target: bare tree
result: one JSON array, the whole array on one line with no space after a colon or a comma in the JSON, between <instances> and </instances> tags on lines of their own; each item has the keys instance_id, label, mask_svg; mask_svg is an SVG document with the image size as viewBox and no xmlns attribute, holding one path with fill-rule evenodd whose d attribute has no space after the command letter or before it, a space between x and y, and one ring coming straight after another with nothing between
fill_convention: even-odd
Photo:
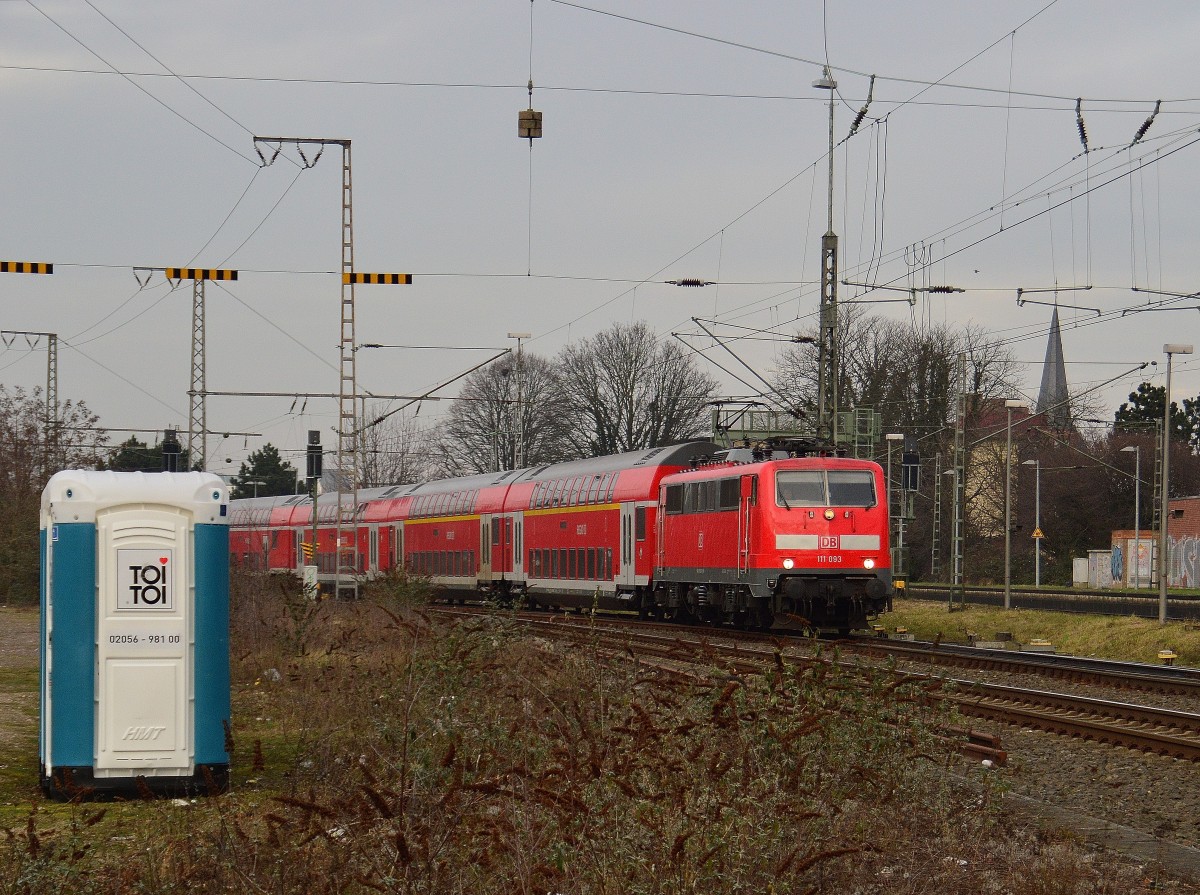
<instances>
[{"instance_id":1,"label":"bare tree","mask_svg":"<svg viewBox=\"0 0 1200 895\"><path fill-rule=\"evenodd\" d=\"M9 389L0 384L0 508L0 599L33 602L37 600L39 571L38 540L41 491L52 474L64 468L87 468L101 466L100 455L107 443L107 435L96 426L98 419L82 402L68 401L58 407L56 417L58 424L52 450L48 448L45 436L46 405L40 389L27 392L20 388Z\"/></svg>"},{"instance_id":2,"label":"bare tree","mask_svg":"<svg viewBox=\"0 0 1200 895\"><path fill-rule=\"evenodd\" d=\"M380 423L367 427L363 434L363 449L365 456L363 479L367 486L379 486L414 483L429 477L432 470L431 449L432 439L427 431L422 429L415 417L403 411L387 417L387 407L379 405L370 408L366 419L384 419Z\"/></svg>"},{"instance_id":3,"label":"bare tree","mask_svg":"<svg viewBox=\"0 0 1200 895\"><path fill-rule=\"evenodd\" d=\"M563 411L558 379L551 362L540 356L524 351L518 372L516 357L511 355L477 370L465 379L462 389L437 440L436 468L443 475L472 474L513 468L517 441L521 440L524 466L542 465L574 456L566 437L570 424Z\"/></svg>"},{"instance_id":4,"label":"bare tree","mask_svg":"<svg viewBox=\"0 0 1200 895\"><path fill-rule=\"evenodd\" d=\"M644 322L616 325L578 344L565 347L557 357L557 369L567 414L575 423L566 434L577 456L596 456L650 447L705 435L708 427L707 405L717 393L718 382L697 368L689 355L676 343L660 341Z\"/></svg>"},{"instance_id":5,"label":"bare tree","mask_svg":"<svg viewBox=\"0 0 1200 895\"><path fill-rule=\"evenodd\" d=\"M864 314L861 305L839 307L838 384L839 407L871 406L881 415L885 429L920 434L940 444L953 417L958 384L958 355L964 356L968 392L983 398L1000 395L1011 396L1019 371L1008 347L972 325L956 330L944 325L917 328L904 322ZM817 346L799 343L785 354L776 374L779 391L793 398L796 405L815 409L817 385Z\"/></svg>"}]
</instances>

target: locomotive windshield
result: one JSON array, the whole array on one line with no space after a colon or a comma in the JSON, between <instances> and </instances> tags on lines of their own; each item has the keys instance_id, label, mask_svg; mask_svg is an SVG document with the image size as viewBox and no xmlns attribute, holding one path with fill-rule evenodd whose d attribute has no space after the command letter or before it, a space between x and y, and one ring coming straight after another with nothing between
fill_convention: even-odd
<instances>
[{"instance_id":1,"label":"locomotive windshield","mask_svg":"<svg viewBox=\"0 0 1200 895\"><path fill-rule=\"evenodd\" d=\"M776 476L777 505L787 508L826 506L871 507L877 504L873 474L868 470L787 470L778 472Z\"/></svg>"}]
</instances>

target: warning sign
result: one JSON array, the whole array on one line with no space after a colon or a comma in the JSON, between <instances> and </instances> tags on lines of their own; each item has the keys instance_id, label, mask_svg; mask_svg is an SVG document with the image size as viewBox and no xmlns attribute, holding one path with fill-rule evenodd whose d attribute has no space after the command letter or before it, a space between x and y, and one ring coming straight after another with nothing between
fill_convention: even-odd
<instances>
[{"instance_id":1,"label":"warning sign","mask_svg":"<svg viewBox=\"0 0 1200 895\"><path fill-rule=\"evenodd\" d=\"M117 554L118 567L117 574L117 610L144 610L149 609L169 611L173 609L173 595L171 585L172 553L170 549L161 550L139 549L118 549Z\"/></svg>"},{"instance_id":2,"label":"warning sign","mask_svg":"<svg viewBox=\"0 0 1200 895\"><path fill-rule=\"evenodd\" d=\"M1035 539L1041 539L1045 537L1040 527L1035 529L1031 537Z\"/></svg>"}]
</instances>

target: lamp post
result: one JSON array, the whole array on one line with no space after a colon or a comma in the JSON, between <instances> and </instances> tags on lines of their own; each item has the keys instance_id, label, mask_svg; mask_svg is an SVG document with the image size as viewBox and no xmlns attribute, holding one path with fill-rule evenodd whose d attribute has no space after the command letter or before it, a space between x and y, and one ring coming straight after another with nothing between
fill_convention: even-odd
<instances>
[{"instance_id":1,"label":"lamp post","mask_svg":"<svg viewBox=\"0 0 1200 895\"><path fill-rule=\"evenodd\" d=\"M1035 588L1040 588L1040 545L1041 541L1040 518L1040 457L1023 461L1022 465L1033 465L1035 469L1035 530L1034 534L1035 548Z\"/></svg>"},{"instance_id":2,"label":"lamp post","mask_svg":"<svg viewBox=\"0 0 1200 895\"><path fill-rule=\"evenodd\" d=\"M1161 506L1158 561L1159 569L1159 625L1165 625L1167 612L1167 588L1168 542L1167 532L1169 512L1168 500L1169 490L1169 450L1172 360L1174 354L1193 354L1192 344L1168 343L1162 347L1167 359L1162 438L1163 467L1161 481L1160 506Z\"/></svg>"},{"instance_id":3,"label":"lamp post","mask_svg":"<svg viewBox=\"0 0 1200 895\"><path fill-rule=\"evenodd\" d=\"M1132 568L1132 582L1134 589L1138 589L1140 585L1140 445L1135 444L1122 447L1120 452L1135 452L1135 507L1134 520L1135 526L1134 549Z\"/></svg>"},{"instance_id":4,"label":"lamp post","mask_svg":"<svg viewBox=\"0 0 1200 895\"><path fill-rule=\"evenodd\" d=\"M240 483L242 485L252 485L254 489L252 497L257 498L258 487L267 483L256 479L242 479Z\"/></svg>"},{"instance_id":5,"label":"lamp post","mask_svg":"<svg viewBox=\"0 0 1200 895\"><path fill-rule=\"evenodd\" d=\"M903 442L905 436L901 433L887 433L884 437L887 443L887 467L886 471L887 477L886 484L890 540L898 525L898 519L893 518L894 498L894 483L892 461L893 445L897 442ZM892 542L889 558L893 569L895 571L898 546ZM897 513L897 517L901 514Z\"/></svg>"},{"instance_id":6,"label":"lamp post","mask_svg":"<svg viewBox=\"0 0 1200 895\"><path fill-rule=\"evenodd\" d=\"M1009 610L1011 606L1011 477L1012 455L1012 409L1024 406L1020 400L1009 399L1004 402L1007 414L1006 435L1005 476L1005 508L1004 512L1005 546L1004 573L1005 577L1004 592L1004 609Z\"/></svg>"}]
</instances>

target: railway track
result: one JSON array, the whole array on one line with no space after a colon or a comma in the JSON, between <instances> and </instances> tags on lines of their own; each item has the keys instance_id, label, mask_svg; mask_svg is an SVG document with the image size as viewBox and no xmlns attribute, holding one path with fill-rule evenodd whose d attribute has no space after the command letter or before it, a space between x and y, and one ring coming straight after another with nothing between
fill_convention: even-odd
<instances>
[{"instance_id":1,"label":"railway track","mask_svg":"<svg viewBox=\"0 0 1200 895\"><path fill-rule=\"evenodd\" d=\"M1101 699L974 682L950 680L947 684L962 692L942 694L954 702L962 714L1017 724L1063 735L1083 737L1111 745L1120 746L1189 761L1200 761L1200 714L1130 704Z\"/></svg>"},{"instance_id":2,"label":"railway track","mask_svg":"<svg viewBox=\"0 0 1200 895\"><path fill-rule=\"evenodd\" d=\"M1156 666L1136 663L1049 654L986 649L954 644L890 641L866 637L841 642L842 647L857 654L892 658L940 666L1033 675L1042 678L1097 685L1123 690L1194 697L1200 700L1200 670L1181 666Z\"/></svg>"},{"instance_id":3,"label":"railway track","mask_svg":"<svg viewBox=\"0 0 1200 895\"><path fill-rule=\"evenodd\" d=\"M915 683L927 699L949 699L964 716L988 719L1190 761L1200 761L1200 714L1130 704L1111 700L937 676L921 672L892 670L899 681ZM712 672L697 672L695 667L718 668L731 675L759 674L771 667L780 653L788 661L802 663L833 660L817 658L768 635L733 631L680 628L668 625L647 625L539 614L519 614L515 619L532 631L629 655L665 674L709 680ZM1052 665L1002 657L981 657L982 662L1008 661L1009 669L1034 674L1049 668L1057 674L1088 675L1093 682L1099 676L1109 684L1120 679L1121 669L1109 667L1099 669L1062 662ZM975 735L968 737L963 751L1002 762L1006 757L993 736ZM1192 687L1186 675L1166 675L1167 681L1150 686ZM1126 686L1142 689L1153 676L1136 674ZM862 673L861 664L839 659L838 664L850 673ZM437 611L457 615L479 614L469 608ZM925 660L934 654L924 651Z\"/></svg>"}]
</instances>

